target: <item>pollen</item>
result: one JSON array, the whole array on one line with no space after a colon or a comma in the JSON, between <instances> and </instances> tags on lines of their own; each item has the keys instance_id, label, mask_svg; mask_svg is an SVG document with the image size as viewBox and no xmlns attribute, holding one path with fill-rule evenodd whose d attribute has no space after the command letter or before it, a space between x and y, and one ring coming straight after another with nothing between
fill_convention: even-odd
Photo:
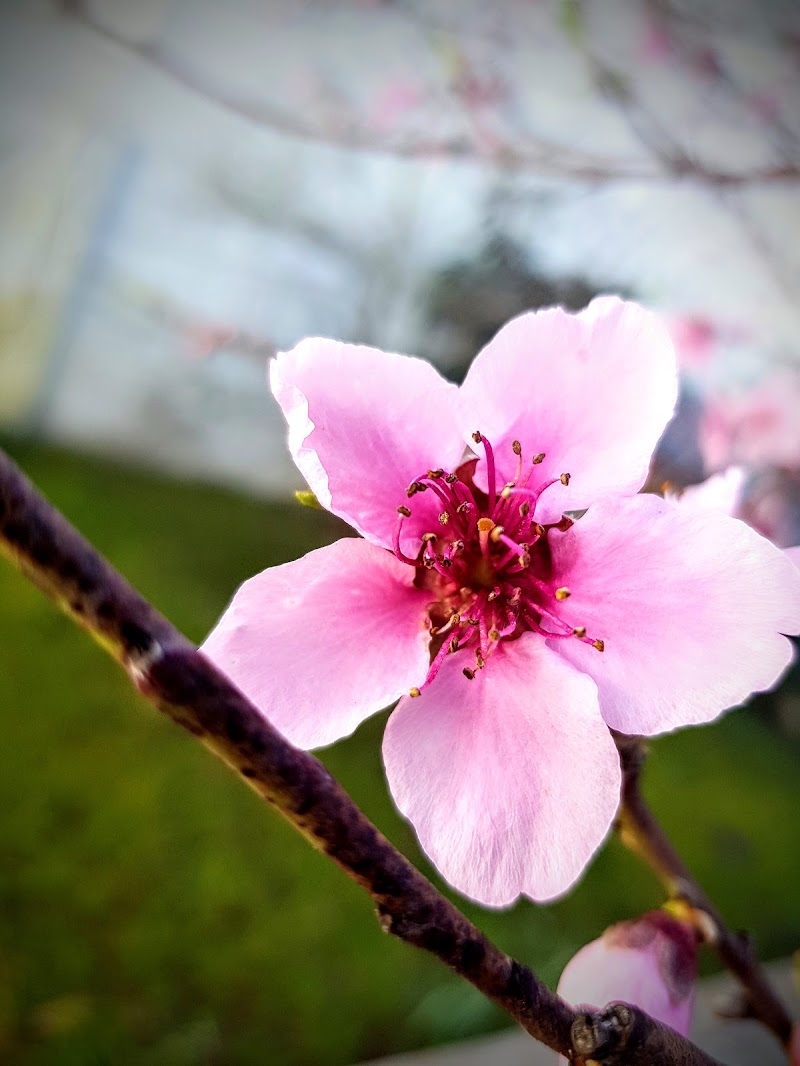
<instances>
[{"instance_id":1,"label":"pollen","mask_svg":"<svg viewBox=\"0 0 800 1066\"><path fill-rule=\"evenodd\" d=\"M419 538L416 557L400 539L404 523L413 512L401 503L394 538L394 555L417 570L413 584L428 595L427 619L430 663L425 682L409 690L412 697L420 696L433 681L450 655L459 655L463 676L472 681L502 643L529 631L554 643L560 638L576 638L602 652L605 642L586 636L586 626L575 626L561 617L561 604L571 596L568 586L559 583L550 538L570 528L574 521L565 515L558 522L542 522L535 520L540 498L547 492L548 512L570 480L570 473L543 477L535 470L546 458L542 451L524 463L522 443L517 439L504 446L505 454L495 452L489 440L477 429L471 437L481 450L477 457L480 485L473 480L476 459L466 460L455 472L433 467L420 474L406 489L409 498L428 490L437 500L438 533L428 531Z\"/></svg>"}]
</instances>

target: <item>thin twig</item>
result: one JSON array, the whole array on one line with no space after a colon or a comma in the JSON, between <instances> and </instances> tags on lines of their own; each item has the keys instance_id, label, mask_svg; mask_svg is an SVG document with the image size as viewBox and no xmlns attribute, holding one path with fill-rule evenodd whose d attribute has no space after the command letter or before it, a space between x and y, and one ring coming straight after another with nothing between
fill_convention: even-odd
<instances>
[{"instance_id":1,"label":"thin twig","mask_svg":"<svg viewBox=\"0 0 800 1066\"><path fill-rule=\"evenodd\" d=\"M772 987L755 954L749 938L728 928L722 917L703 891L676 851L644 799L641 790L641 776L647 752L641 738L615 735L623 770L622 801L618 817L617 827L622 841L634 852L644 859L661 879L670 895L684 900L704 918L705 939L716 951L725 967L738 978L747 996L747 1016L757 1018L788 1048L793 1023L784 1005Z\"/></svg>"},{"instance_id":2,"label":"thin twig","mask_svg":"<svg viewBox=\"0 0 800 1066\"><path fill-rule=\"evenodd\" d=\"M756 185L794 183L800 181L800 165L791 162L755 167L743 173L710 167L682 152L658 152L652 164L609 159L573 151L547 139L520 134L500 142L488 153L475 138L459 134L436 138L413 134L402 138L356 122L340 123L331 129L261 101L257 102L210 83L206 74L185 63L180 57L155 44L132 41L92 15L84 0L57 0L57 5L65 15L103 39L137 57L164 76L225 111L269 131L358 151L376 152L403 158L449 158L490 163L509 171L523 171L543 176L561 177L592 184L627 181L653 183L687 180L722 189Z\"/></svg>"},{"instance_id":3,"label":"thin twig","mask_svg":"<svg viewBox=\"0 0 800 1066\"><path fill-rule=\"evenodd\" d=\"M675 1066L720 1066L713 1059L633 1006L616 1005L588 1015L574 1011L527 968L502 952L381 835L317 759L284 741L250 702L162 616L48 503L0 450L0 547L20 569L95 637L123 665L139 690L170 718L196 736L245 779L250 786L372 896L383 928L406 942L429 951L509 1013L532 1036L574 1061L586 1056L597 1062L641 1066L658 1061Z\"/></svg>"}]
</instances>

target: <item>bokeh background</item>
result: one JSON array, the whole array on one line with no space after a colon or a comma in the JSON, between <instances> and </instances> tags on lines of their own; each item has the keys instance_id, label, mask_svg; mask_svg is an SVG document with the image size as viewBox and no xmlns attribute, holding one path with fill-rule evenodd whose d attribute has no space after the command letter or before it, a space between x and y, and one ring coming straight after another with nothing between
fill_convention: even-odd
<instances>
[{"instance_id":1,"label":"bokeh background","mask_svg":"<svg viewBox=\"0 0 800 1066\"><path fill-rule=\"evenodd\" d=\"M291 501L300 480L287 459L282 422L266 388L266 358L309 333L425 355L456 381L477 349L514 312L554 302L580 308L597 291L623 292L660 310L670 321L684 372L680 415L660 449L652 483L691 484L736 462L746 468L739 512L782 546L800 542L800 9L791 0L463 1L187 0L1 0L0 18L0 441L96 545L192 639L202 640L241 579L338 536L337 522ZM484 1032L506 1024L492 1006L429 959L382 935L366 898L197 745L152 713L103 654L6 565L0 571L0 1061L31 1066L108 1064L333 1066ZM794 677L777 692L708 726L654 742L647 791L677 845L733 925L751 928L764 958L785 956L800 944L800 690ZM661 902L656 882L612 839L574 893L550 907L521 903L505 914L464 907L491 936L553 983L574 950L614 921ZM386 793L379 756L382 715L322 757L381 829L435 879Z\"/></svg>"}]
</instances>

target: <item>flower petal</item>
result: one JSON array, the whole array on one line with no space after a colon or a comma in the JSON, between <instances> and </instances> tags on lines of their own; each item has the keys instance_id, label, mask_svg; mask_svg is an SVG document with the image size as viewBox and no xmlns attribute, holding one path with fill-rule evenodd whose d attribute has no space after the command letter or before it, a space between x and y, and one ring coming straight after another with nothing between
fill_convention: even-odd
<instances>
[{"instance_id":1,"label":"flower petal","mask_svg":"<svg viewBox=\"0 0 800 1066\"><path fill-rule=\"evenodd\" d=\"M465 449L455 417L457 386L445 381L430 364L420 359L318 338L301 341L292 351L280 353L270 364L270 386L289 423L289 446L293 459L321 503L374 543L390 547L398 518L397 506L407 504L406 487L430 467L456 467ZM414 499L413 518L405 524L404 543L415 542L415 552L420 534L437 527L438 509L431 491Z\"/></svg>"},{"instance_id":2,"label":"flower petal","mask_svg":"<svg viewBox=\"0 0 800 1066\"><path fill-rule=\"evenodd\" d=\"M800 546L796 546L784 549L784 554L800 569Z\"/></svg>"},{"instance_id":3,"label":"flower petal","mask_svg":"<svg viewBox=\"0 0 800 1066\"><path fill-rule=\"evenodd\" d=\"M676 496L667 494L667 498L672 499L682 508L689 508L695 511L721 511L733 517L740 511L748 475L744 468L733 466L718 474L713 475L701 483L689 486Z\"/></svg>"},{"instance_id":4,"label":"flower petal","mask_svg":"<svg viewBox=\"0 0 800 1066\"><path fill-rule=\"evenodd\" d=\"M364 719L395 701L400 695L424 680L428 667L428 634L422 626L428 595L412 587L413 569L397 561L390 553L359 539L344 539L296 560L267 570L244 583L201 649L263 712L270 722L295 745L305 748L321 747L351 733Z\"/></svg>"},{"instance_id":5,"label":"flower petal","mask_svg":"<svg viewBox=\"0 0 800 1066\"><path fill-rule=\"evenodd\" d=\"M415 699L403 699L388 721L383 750L389 785L399 809L414 824L422 847L444 878L464 894L488 906L508 906L522 893L541 901L561 895L577 879L606 834L619 804L620 764L611 735L599 715L594 683L555 656L539 639L527 634L511 644L500 646L472 682L462 675L467 653L450 654L432 686Z\"/></svg>"},{"instance_id":6,"label":"flower petal","mask_svg":"<svg viewBox=\"0 0 800 1066\"><path fill-rule=\"evenodd\" d=\"M610 727L627 733L652 734L709 721L754 693L772 687L792 660L791 642L780 634L800 631L800 573L785 554L742 522L719 512L697 513L649 494L630 498L609 499L594 505L567 533L551 539L554 574L572 593L559 612L569 624L585 626L590 636L605 640L603 653L577 641L559 640L557 650L598 682L602 715Z\"/></svg>"},{"instance_id":7,"label":"flower petal","mask_svg":"<svg viewBox=\"0 0 800 1066\"><path fill-rule=\"evenodd\" d=\"M669 333L658 317L635 304L612 297L600 297L576 316L556 307L525 314L511 320L475 358L460 392L463 433L481 430L494 448L501 483L514 478L517 460L510 447L515 438L521 442L526 463L538 452L546 455L537 472L537 483L570 473L570 486L555 485L545 493L537 509L538 521L557 520L562 511L584 509L602 493L636 493L645 480L654 447L672 415L677 396L676 358ZM479 467L479 481L485 486L485 473Z\"/></svg>"}]
</instances>

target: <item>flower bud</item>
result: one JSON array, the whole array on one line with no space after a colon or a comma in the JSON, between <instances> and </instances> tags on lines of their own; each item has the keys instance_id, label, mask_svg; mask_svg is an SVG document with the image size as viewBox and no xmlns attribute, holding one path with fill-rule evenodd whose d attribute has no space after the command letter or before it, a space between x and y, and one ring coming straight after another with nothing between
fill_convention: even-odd
<instances>
[{"instance_id":1,"label":"flower bud","mask_svg":"<svg viewBox=\"0 0 800 1066\"><path fill-rule=\"evenodd\" d=\"M687 1037L691 1023L697 967L696 935L692 928L665 911L659 910L647 913L637 920L621 922L607 929L600 938L583 947L566 966L559 983L558 993L571 1004L591 1010L601 1009L611 1002L622 1001L636 1006Z\"/></svg>"}]
</instances>

